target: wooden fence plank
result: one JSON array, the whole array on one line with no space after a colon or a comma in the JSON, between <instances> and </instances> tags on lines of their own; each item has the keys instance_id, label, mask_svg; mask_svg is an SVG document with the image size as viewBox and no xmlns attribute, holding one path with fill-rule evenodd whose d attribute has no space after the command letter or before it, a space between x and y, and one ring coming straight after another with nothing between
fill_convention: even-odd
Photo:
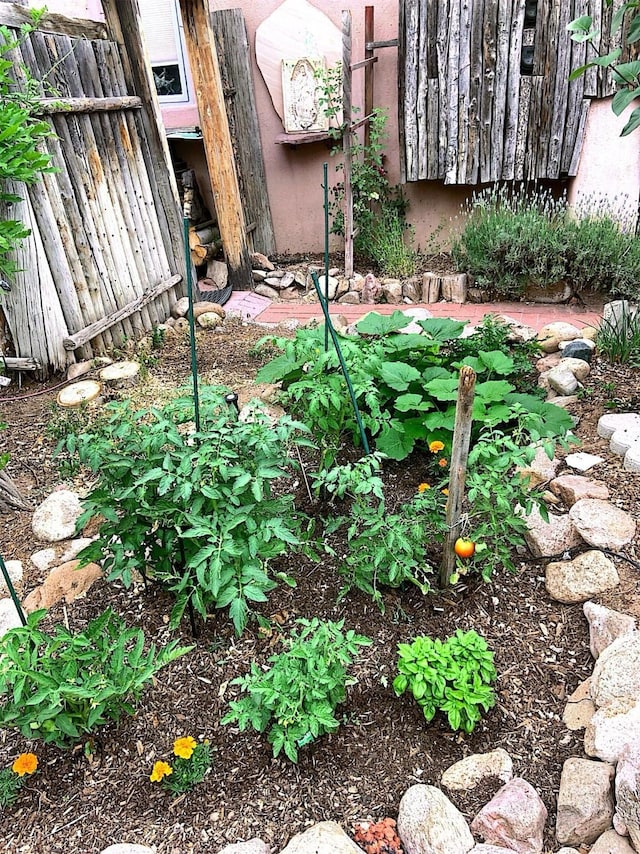
<instances>
[{"instance_id":1,"label":"wooden fence plank","mask_svg":"<svg viewBox=\"0 0 640 854\"><path fill-rule=\"evenodd\" d=\"M513 0L499 0L496 28L496 52L494 92L491 133L491 181L501 180L504 155L505 141L505 127L509 64L510 24L513 12Z\"/></svg>"},{"instance_id":2,"label":"wooden fence plank","mask_svg":"<svg viewBox=\"0 0 640 854\"><path fill-rule=\"evenodd\" d=\"M516 148L519 131L520 65L522 50L522 36L524 20L525 0L514 0L512 11L512 17L509 46L504 135L504 145L503 164L501 178L505 180L513 180L515 176L515 170ZM526 121L526 115L521 117Z\"/></svg>"},{"instance_id":3,"label":"wooden fence plank","mask_svg":"<svg viewBox=\"0 0 640 854\"><path fill-rule=\"evenodd\" d=\"M461 0L450 0L449 5L448 40L446 91L447 140L444 169L444 178L445 184L453 184L457 182L458 139L459 117L459 61L460 39L460 18Z\"/></svg>"},{"instance_id":4,"label":"wooden fence plank","mask_svg":"<svg viewBox=\"0 0 640 854\"><path fill-rule=\"evenodd\" d=\"M420 5L418 0L413 0L406 6L406 33L404 63L404 110L410 121L405 123L404 134L405 147L406 169L409 180L417 180L421 177L419 167L418 126L419 122L417 101L418 95L418 78L420 71L418 62L420 37Z\"/></svg>"},{"instance_id":5,"label":"wooden fence plank","mask_svg":"<svg viewBox=\"0 0 640 854\"><path fill-rule=\"evenodd\" d=\"M48 12L40 19L38 26L39 31L62 34L72 37L92 39L107 39L107 30L105 24L100 22L66 16L59 14ZM18 28L25 24L32 23L29 9L22 5L0 2L0 25L6 26L10 28Z\"/></svg>"},{"instance_id":6,"label":"wooden fence plank","mask_svg":"<svg viewBox=\"0 0 640 854\"><path fill-rule=\"evenodd\" d=\"M495 91L496 63L496 51L497 5L493 2L484 2L483 27L483 80L480 107L480 121L479 128L480 144L479 161L480 165L479 180L483 182L492 180L493 171L492 166L492 122Z\"/></svg>"},{"instance_id":7,"label":"wooden fence plank","mask_svg":"<svg viewBox=\"0 0 640 854\"><path fill-rule=\"evenodd\" d=\"M471 65L470 58L470 50L472 26L471 4L469 0L461 0L460 7L460 15L458 61L458 97L457 101L458 113L458 122L456 170L456 183L465 183L466 179L468 161L472 155L470 151L470 113L471 109L470 96Z\"/></svg>"},{"instance_id":8,"label":"wooden fence plank","mask_svg":"<svg viewBox=\"0 0 640 854\"><path fill-rule=\"evenodd\" d=\"M567 109L569 105L569 75L571 71L571 47L572 43L567 28L572 16L572 3L567 0L562 1L559 11L555 56L556 56L554 76L555 80L555 86L552 105L547 162L547 177L554 179L560 178L562 153L567 125L571 120L567 113Z\"/></svg>"},{"instance_id":9,"label":"wooden fence plank","mask_svg":"<svg viewBox=\"0 0 640 854\"><path fill-rule=\"evenodd\" d=\"M427 101L429 88L428 67L428 61L429 43L427 30L428 26L428 15L427 0L420 0L419 9L419 31L417 57L417 67L418 73L416 105L418 168L417 167L418 176L422 179L427 178L428 174L429 141L428 128L428 110Z\"/></svg>"},{"instance_id":10,"label":"wooden fence plank","mask_svg":"<svg viewBox=\"0 0 640 854\"><path fill-rule=\"evenodd\" d=\"M450 5L450 0L442 0L438 4L438 19L436 37L436 50L438 66L439 90L439 119L438 142L438 178L444 179L446 166L446 160L448 145L449 125L448 84L447 80L448 60L448 48Z\"/></svg>"}]
</instances>

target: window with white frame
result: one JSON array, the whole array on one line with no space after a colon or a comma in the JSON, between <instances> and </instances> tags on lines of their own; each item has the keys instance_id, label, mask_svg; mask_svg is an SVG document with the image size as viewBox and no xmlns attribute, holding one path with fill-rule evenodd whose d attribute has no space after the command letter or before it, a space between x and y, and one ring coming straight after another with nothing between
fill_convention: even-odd
<instances>
[{"instance_id":1,"label":"window with white frame","mask_svg":"<svg viewBox=\"0 0 640 854\"><path fill-rule=\"evenodd\" d=\"M186 67L183 29L177 0L139 0L140 11L145 39L160 103L185 103L190 101L189 78Z\"/></svg>"}]
</instances>

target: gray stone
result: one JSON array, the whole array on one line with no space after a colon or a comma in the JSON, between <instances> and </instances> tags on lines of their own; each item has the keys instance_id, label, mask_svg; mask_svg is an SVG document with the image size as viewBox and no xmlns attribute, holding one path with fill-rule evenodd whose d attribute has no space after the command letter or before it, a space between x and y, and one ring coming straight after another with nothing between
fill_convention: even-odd
<instances>
[{"instance_id":1,"label":"gray stone","mask_svg":"<svg viewBox=\"0 0 640 854\"><path fill-rule=\"evenodd\" d=\"M548 564L545 573L545 586L552 599L567 604L583 602L605 591L616 587L619 583L619 577L614 564L601 551L593 550L580 554L572 560L566 561L553 561Z\"/></svg>"},{"instance_id":2,"label":"gray stone","mask_svg":"<svg viewBox=\"0 0 640 854\"><path fill-rule=\"evenodd\" d=\"M589 363L581 359L566 357L566 349L563 353L563 357L558 364L557 369L560 369L568 371L574 375L579 382L583 382L589 374L591 369Z\"/></svg>"},{"instance_id":3,"label":"gray stone","mask_svg":"<svg viewBox=\"0 0 640 854\"><path fill-rule=\"evenodd\" d=\"M189 297L182 297L173 304L171 308L171 316L175 319L182 318L186 316L188 312L189 308Z\"/></svg>"},{"instance_id":4,"label":"gray stone","mask_svg":"<svg viewBox=\"0 0 640 854\"><path fill-rule=\"evenodd\" d=\"M608 488L604 482L599 480L595 480L579 475L563 475L551 481L549 488L554 494L559 496L566 505L570 507L578 501L584 498L596 498L605 500L609 498L609 492Z\"/></svg>"},{"instance_id":5,"label":"gray stone","mask_svg":"<svg viewBox=\"0 0 640 854\"><path fill-rule=\"evenodd\" d=\"M470 755L448 767L442 774L441 784L449 790L454 791L473 789L487 777L496 777L506 783L513 777L513 765L511 757L504 749L499 748L491 752Z\"/></svg>"},{"instance_id":6,"label":"gray stone","mask_svg":"<svg viewBox=\"0 0 640 854\"><path fill-rule=\"evenodd\" d=\"M636 854L635 850L624 837L618 834L613 828L604 832L596 841L590 850L590 854Z\"/></svg>"},{"instance_id":7,"label":"gray stone","mask_svg":"<svg viewBox=\"0 0 640 854\"><path fill-rule=\"evenodd\" d=\"M400 802L397 824L397 829L406 854L462 854L466 854L474 847L474 839L463 816L440 790L430 785L418 784L407 789Z\"/></svg>"},{"instance_id":8,"label":"gray stone","mask_svg":"<svg viewBox=\"0 0 640 854\"><path fill-rule=\"evenodd\" d=\"M251 253L251 262L252 268L265 271L271 271L275 270L275 267L268 257L263 254L258 252Z\"/></svg>"},{"instance_id":9,"label":"gray stone","mask_svg":"<svg viewBox=\"0 0 640 854\"><path fill-rule=\"evenodd\" d=\"M635 631L619 637L603 650L597 660L592 674L591 695L597 707L602 707L615 700L627 698L636 702L640 700L640 631Z\"/></svg>"},{"instance_id":10,"label":"gray stone","mask_svg":"<svg viewBox=\"0 0 640 854\"><path fill-rule=\"evenodd\" d=\"M581 499L570 508L569 515L573 524L586 543L597 548L603 548L617 551L630 542L634 538L636 530L636 524L633 518L626 512L607 501L599 499Z\"/></svg>"},{"instance_id":11,"label":"gray stone","mask_svg":"<svg viewBox=\"0 0 640 854\"><path fill-rule=\"evenodd\" d=\"M271 287L263 282L263 283L257 285L254 289L256 293L269 299L273 300L278 299L279 293L276 289Z\"/></svg>"},{"instance_id":12,"label":"gray stone","mask_svg":"<svg viewBox=\"0 0 640 854\"><path fill-rule=\"evenodd\" d=\"M578 471L584 472L605 461L602 457L584 452L568 454L564 461L568 466Z\"/></svg>"},{"instance_id":13,"label":"gray stone","mask_svg":"<svg viewBox=\"0 0 640 854\"><path fill-rule=\"evenodd\" d=\"M5 560L5 567L12 585L18 595L22 592L24 575L22 562L19 560ZM3 597L9 595L9 590L3 574L0 573L0 596Z\"/></svg>"},{"instance_id":14,"label":"gray stone","mask_svg":"<svg viewBox=\"0 0 640 854\"><path fill-rule=\"evenodd\" d=\"M616 810L613 821L614 827L618 833L630 836L634 849L640 851L640 743L637 739L620 754L616 770L615 789Z\"/></svg>"},{"instance_id":15,"label":"gray stone","mask_svg":"<svg viewBox=\"0 0 640 854\"><path fill-rule=\"evenodd\" d=\"M632 304L627 300L615 300L604 304L603 309L603 323L611 332L621 331L625 329L629 321L637 314L638 308Z\"/></svg>"},{"instance_id":16,"label":"gray stone","mask_svg":"<svg viewBox=\"0 0 640 854\"><path fill-rule=\"evenodd\" d=\"M591 360L593 352L592 342L585 341L585 340L578 339L567 343L565 345L561 350L563 357L583 360L584 361L589 363Z\"/></svg>"},{"instance_id":17,"label":"gray stone","mask_svg":"<svg viewBox=\"0 0 640 854\"><path fill-rule=\"evenodd\" d=\"M615 640L619 637L633 632L636 628L636 620L631 616L608 608L587 600L583 606L583 611L589 623L590 637L590 651L595 660Z\"/></svg>"},{"instance_id":18,"label":"gray stone","mask_svg":"<svg viewBox=\"0 0 640 854\"><path fill-rule=\"evenodd\" d=\"M381 292L387 304L401 304L403 295L402 290L402 284L399 279L383 279L381 285Z\"/></svg>"},{"instance_id":19,"label":"gray stone","mask_svg":"<svg viewBox=\"0 0 640 854\"><path fill-rule=\"evenodd\" d=\"M210 260L207 264L206 277L214 283L216 289L222 289L227 286L228 278L228 268L226 262L215 260Z\"/></svg>"},{"instance_id":20,"label":"gray stone","mask_svg":"<svg viewBox=\"0 0 640 854\"><path fill-rule=\"evenodd\" d=\"M549 522L543 519L538 508L534 507L530 515L526 517L527 529L525 533L525 539L532 554L537 557L559 554L582 543L581 538L568 515L559 515L549 514Z\"/></svg>"},{"instance_id":21,"label":"gray stone","mask_svg":"<svg viewBox=\"0 0 640 854\"><path fill-rule=\"evenodd\" d=\"M270 847L263 841L257 837L247 841L228 845L221 849L219 854L270 854Z\"/></svg>"},{"instance_id":22,"label":"gray stone","mask_svg":"<svg viewBox=\"0 0 640 854\"><path fill-rule=\"evenodd\" d=\"M499 790L489 803L482 808L471 824L472 831L483 837L486 842L507 848L520 854L540 854L543 850L543 832L548 813L538 793L528 782L521 778L514 778Z\"/></svg>"},{"instance_id":23,"label":"gray stone","mask_svg":"<svg viewBox=\"0 0 640 854\"><path fill-rule=\"evenodd\" d=\"M597 428L597 432L599 436L608 440L616 431L621 429L640 428L640 414L628 412L630 413L608 413L600 417Z\"/></svg>"},{"instance_id":24,"label":"gray stone","mask_svg":"<svg viewBox=\"0 0 640 854\"><path fill-rule=\"evenodd\" d=\"M556 395L552 401L554 405L559 407L565 409L574 404L578 402L579 399L577 395Z\"/></svg>"},{"instance_id":25,"label":"gray stone","mask_svg":"<svg viewBox=\"0 0 640 854\"><path fill-rule=\"evenodd\" d=\"M307 830L294 836L280 854L362 854L362 850L342 829L335 821L324 821L314 825Z\"/></svg>"},{"instance_id":26,"label":"gray stone","mask_svg":"<svg viewBox=\"0 0 640 854\"><path fill-rule=\"evenodd\" d=\"M342 304L360 304L360 293L357 291L348 291L339 298L338 302Z\"/></svg>"},{"instance_id":27,"label":"gray stone","mask_svg":"<svg viewBox=\"0 0 640 854\"><path fill-rule=\"evenodd\" d=\"M614 767L605 763L573 757L566 760L563 766L557 802L556 837L560 844L580 845L593 843L604 831L611 827L614 812L613 791Z\"/></svg>"},{"instance_id":28,"label":"gray stone","mask_svg":"<svg viewBox=\"0 0 640 854\"><path fill-rule=\"evenodd\" d=\"M267 276L267 272L262 270L257 270L252 270L252 276L253 280L257 285L263 282Z\"/></svg>"},{"instance_id":29,"label":"gray stone","mask_svg":"<svg viewBox=\"0 0 640 854\"><path fill-rule=\"evenodd\" d=\"M93 539L86 537L73 539L69 542L60 543L51 547L37 551L30 556L31 562L42 572L49 570L54 564L58 565L71 560L77 556L80 551L91 543Z\"/></svg>"},{"instance_id":30,"label":"gray stone","mask_svg":"<svg viewBox=\"0 0 640 854\"><path fill-rule=\"evenodd\" d=\"M555 367L546 372L546 379L550 387L560 395L566 396L571 395L577 390L579 383L574 373L564 368L561 363Z\"/></svg>"},{"instance_id":31,"label":"gray stone","mask_svg":"<svg viewBox=\"0 0 640 854\"><path fill-rule=\"evenodd\" d=\"M6 634L9 630L22 626L22 622L15 606L11 598L0 599L0 638Z\"/></svg>"},{"instance_id":32,"label":"gray stone","mask_svg":"<svg viewBox=\"0 0 640 854\"><path fill-rule=\"evenodd\" d=\"M37 539L47 542L55 542L70 538L74 535L76 522L82 513L82 509L78 494L69 490L63 489L51 493L35 510L32 519L32 530Z\"/></svg>"},{"instance_id":33,"label":"gray stone","mask_svg":"<svg viewBox=\"0 0 640 854\"><path fill-rule=\"evenodd\" d=\"M584 729L590 722L596 710L596 708L590 696L590 679L585 679L568 698L563 715L563 721L566 727L572 731L578 731Z\"/></svg>"}]
</instances>

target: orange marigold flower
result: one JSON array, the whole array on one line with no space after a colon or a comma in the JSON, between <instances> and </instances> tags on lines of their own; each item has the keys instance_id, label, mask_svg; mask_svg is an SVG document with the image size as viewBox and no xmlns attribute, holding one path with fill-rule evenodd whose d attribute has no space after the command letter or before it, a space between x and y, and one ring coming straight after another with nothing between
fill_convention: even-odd
<instances>
[{"instance_id":1,"label":"orange marigold flower","mask_svg":"<svg viewBox=\"0 0 640 854\"><path fill-rule=\"evenodd\" d=\"M438 461L438 465L441 467L445 467L448 465L448 461L446 458L442 458Z\"/></svg>"},{"instance_id":2,"label":"orange marigold flower","mask_svg":"<svg viewBox=\"0 0 640 854\"><path fill-rule=\"evenodd\" d=\"M12 771L21 777L27 774L32 774L36 771L38 764L37 756L32 753L21 753L12 764Z\"/></svg>"},{"instance_id":3,"label":"orange marigold flower","mask_svg":"<svg viewBox=\"0 0 640 854\"><path fill-rule=\"evenodd\" d=\"M431 488L429 484L425 482L418 484L418 493L422 493Z\"/></svg>"},{"instance_id":4,"label":"orange marigold flower","mask_svg":"<svg viewBox=\"0 0 640 854\"><path fill-rule=\"evenodd\" d=\"M164 777L173 774L173 769L169 764L163 761L156 761L153 768L150 778L150 782L160 782Z\"/></svg>"},{"instance_id":5,"label":"orange marigold flower","mask_svg":"<svg viewBox=\"0 0 640 854\"><path fill-rule=\"evenodd\" d=\"M436 440L429 443L429 449L431 453L436 453L444 449L444 443L438 440Z\"/></svg>"},{"instance_id":6,"label":"orange marigold flower","mask_svg":"<svg viewBox=\"0 0 640 854\"><path fill-rule=\"evenodd\" d=\"M175 739L174 746L174 754L179 757L185 759L189 759L191 756L197 744L194 738L190 736Z\"/></svg>"}]
</instances>

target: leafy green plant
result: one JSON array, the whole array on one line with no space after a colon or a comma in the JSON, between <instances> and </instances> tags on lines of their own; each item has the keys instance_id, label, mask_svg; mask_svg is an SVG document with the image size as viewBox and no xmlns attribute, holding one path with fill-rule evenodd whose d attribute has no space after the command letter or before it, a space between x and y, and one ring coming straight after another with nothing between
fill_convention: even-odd
<instances>
[{"instance_id":1,"label":"leafy green plant","mask_svg":"<svg viewBox=\"0 0 640 854\"><path fill-rule=\"evenodd\" d=\"M640 367L640 312L637 307L630 306L627 301L623 301L618 309L610 316L602 319L598 328L597 345L599 353L610 362Z\"/></svg>"},{"instance_id":2,"label":"leafy green plant","mask_svg":"<svg viewBox=\"0 0 640 854\"><path fill-rule=\"evenodd\" d=\"M488 648L485 640L473 630L464 632L458 628L454 635L442 641L425 636L418 637L410 644L399 644L398 673L393 683L395 693L399 696L409 690L422 709L426 720L431 721L439 710L446 713L449 725L455 731L460 729L470 734L482 717L482 711L487 712L495 705L495 697L492 685L496 678L492 652Z\"/></svg>"},{"instance_id":3,"label":"leafy green plant","mask_svg":"<svg viewBox=\"0 0 640 854\"><path fill-rule=\"evenodd\" d=\"M41 96L41 84L31 78L24 66L19 69L19 83L14 77L16 66L9 56L20 41L35 29L45 10L35 11L31 12L32 22L21 27L21 38L15 39L11 31L5 26L0 27L0 203L4 207L21 201L21 197L12 190L15 183L33 184L43 172L51 172L50 155L40 149L41 144L52 132L48 123L33 118ZM8 277L18 271L16 265L10 255L31 232L21 221L4 217L0 218L0 273Z\"/></svg>"},{"instance_id":4,"label":"leafy green plant","mask_svg":"<svg viewBox=\"0 0 640 854\"><path fill-rule=\"evenodd\" d=\"M26 781L28 775L32 775L37 770L38 762L36 755L32 753L23 753L19 755L10 768L0 770L0 810L15 803L22 787Z\"/></svg>"},{"instance_id":5,"label":"leafy green plant","mask_svg":"<svg viewBox=\"0 0 640 854\"><path fill-rule=\"evenodd\" d=\"M117 721L123 712L132 713L144 687L160 669L189 651L192 647L179 647L175 641L157 651L154 644L144 652L145 638L140 628L127 628L124 623L110 608L89 624L84 631L75 634L58 624L50 635L39 628L46 612L42 610L30 614L26 626L10 630L0 641L0 728L17 729L27 738L38 738L65 748L111 720Z\"/></svg>"},{"instance_id":6,"label":"leafy green plant","mask_svg":"<svg viewBox=\"0 0 640 854\"><path fill-rule=\"evenodd\" d=\"M250 673L233 681L246 696L230 702L230 710L222 719L222 724L237 724L242 732L249 726L261 733L268 731L268 739L275 758L282 750L291 761L297 762L299 749L326 733L336 731L340 722L335 716L336 707L345 700L348 681L347 668L353 661L360 646L371 644L371 640L352 631L343 632L344 622L321 621L316 618L309 620L297 620L301 628L285 641L286 650L270 657L271 667L265 672L252 661Z\"/></svg>"},{"instance_id":7,"label":"leafy green plant","mask_svg":"<svg viewBox=\"0 0 640 854\"><path fill-rule=\"evenodd\" d=\"M174 744L174 758L172 766L163 761L156 761L149 779L153 782L160 782L165 789L175 795L181 794L191 790L194 786L203 781L211 766L211 752L208 742L197 743L191 736L177 738Z\"/></svg>"},{"instance_id":8,"label":"leafy green plant","mask_svg":"<svg viewBox=\"0 0 640 854\"><path fill-rule=\"evenodd\" d=\"M542 287L561 281L567 282L575 292L598 290L606 293L632 296L638 293L638 281L640 277L640 247L622 212L622 225L618 220L620 214L594 199L580 205L577 216L570 210L566 198L556 199L548 191L538 188L512 190L503 186L476 193L466 209L466 221L463 231L452 247L452 255L458 269L469 273L479 285L508 298L518 297L529 283Z\"/></svg>"},{"instance_id":9,"label":"leafy green plant","mask_svg":"<svg viewBox=\"0 0 640 854\"><path fill-rule=\"evenodd\" d=\"M228 608L237 632L241 633L249 619L250 603L266 601L267 593L277 585L268 570L270 560L303 543L305 517L295 509L293 496L278 488L289 475L288 448L309 443L305 426L284 417L273 427L266 413L257 406L248 422L238 420L234 410L224 400L225 389L202 387L200 391L201 431L195 432L192 396L179 396L160 408L135 410L128 401L108 404L109 418L96 433L86 433L72 439L81 462L97 474L97 484L84 503L85 511L78 523L79 530L95 515L105 517L98 538L79 555L83 561L100 560L109 580L119 579L129 588L136 572L166 588L176 597L170 624L175 627L188 606L206 618L208 608Z\"/></svg>"}]
</instances>

